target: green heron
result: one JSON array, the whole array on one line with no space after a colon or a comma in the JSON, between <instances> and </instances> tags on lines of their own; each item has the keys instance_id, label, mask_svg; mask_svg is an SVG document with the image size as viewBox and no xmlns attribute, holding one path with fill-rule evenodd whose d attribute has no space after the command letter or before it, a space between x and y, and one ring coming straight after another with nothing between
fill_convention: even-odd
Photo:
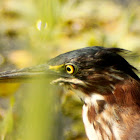
<instances>
[{"instance_id":1,"label":"green heron","mask_svg":"<svg viewBox=\"0 0 140 140\"><path fill-rule=\"evenodd\" d=\"M140 78L134 72L138 70L128 63L119 53L125 52L125 50L117 48L105 48L96 46L94 47L88 47L76 50L62 54L50 60L48 63L33 67L29 68L25 68L20 70L15 70L8 72L4 72L0 73L0 81L9 81L21 79L26 79L46 74L55 75L52 83L60 85L70 89L77 93L80 98L84 102L82 115L86 133L89 140L140 140Z\"/></svg>"}]
</instances>

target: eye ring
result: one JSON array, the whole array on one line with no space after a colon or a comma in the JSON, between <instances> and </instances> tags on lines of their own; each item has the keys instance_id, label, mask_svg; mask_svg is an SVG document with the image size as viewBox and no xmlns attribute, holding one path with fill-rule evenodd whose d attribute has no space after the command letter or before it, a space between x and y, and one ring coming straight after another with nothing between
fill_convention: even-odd
<instances>
[{"instance_id":1,"label":"eye ring","mask_svg":"<svg viewBox=\"0 0 140 140\"><path fill-rule=\"evenodd\" d=\"M77 70L75 65L71 64L66 64L66 71L68 74L72 74L76 73Z\"/></svg>"}]
</instances>

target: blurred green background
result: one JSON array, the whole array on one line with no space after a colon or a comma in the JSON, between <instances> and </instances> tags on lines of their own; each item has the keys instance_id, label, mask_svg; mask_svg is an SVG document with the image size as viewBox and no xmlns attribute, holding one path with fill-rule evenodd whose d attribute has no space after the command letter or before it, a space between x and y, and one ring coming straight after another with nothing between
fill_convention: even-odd
<instances>
[{"instance_id":1,"label":"blurred green background","mask_svg":"<svg viewBox=\"0 0 140 140\"><path fill-rule=\"evenodd\" d=\"M1 0L0 3L0 71L9 70L31 66L46 62L47 60L67 51L84 47L91 46L118 47L133 51L133 55L128 59L138 68L140 67L140 57L138 56L140 53L140 0ZM82 103L75 94L70 91L65 91L62 88L53 86L49 84L49 76L46 80L34 81L30 83L0 83L0 140L78 140L87 140L84 130L81 114L82 110Z\"/></svg>"}]
</instances>

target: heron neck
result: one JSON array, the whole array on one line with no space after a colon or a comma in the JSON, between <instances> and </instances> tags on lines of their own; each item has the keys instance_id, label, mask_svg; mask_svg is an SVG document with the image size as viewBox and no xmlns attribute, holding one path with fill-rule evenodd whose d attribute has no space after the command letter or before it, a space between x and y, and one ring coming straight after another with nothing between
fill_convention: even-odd
<instances>
[{"instance_id":1,"label":"heron neck","mask_svg":"<svg viewBox=\"0 0 140 140\"><path fill-rule=\"evenodd\" d=\"M112 95L107 97L106 95L106 98L107 102L112 103L110 104L115 103L121 106L140 106L140 82L132 78L130 78L118 84L116 84L115 89Z\"/></svg>"}]
</instances>

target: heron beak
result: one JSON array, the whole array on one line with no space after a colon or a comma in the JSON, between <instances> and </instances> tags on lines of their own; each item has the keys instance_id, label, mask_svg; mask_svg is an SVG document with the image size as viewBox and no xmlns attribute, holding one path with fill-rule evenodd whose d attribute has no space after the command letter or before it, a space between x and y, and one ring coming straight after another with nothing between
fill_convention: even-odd
<instances>
[{"instance_id":1,"label":"heron beak","mask_svg":"<svg viewBox=\"0 0 140 140\"><path fill-rule=\"evenodd\" d=\"M20 69L18 70L14 70L10 71L0 72L0 82L21 82L27 80L33 79L37 79L51 77L51 78L54 77L59 76L59 73L56 72L52 70L51 71L52 67L51 67L47 64L43 64L41 65L35 66L27 68Z\"/></svg>"}]
</instances>

